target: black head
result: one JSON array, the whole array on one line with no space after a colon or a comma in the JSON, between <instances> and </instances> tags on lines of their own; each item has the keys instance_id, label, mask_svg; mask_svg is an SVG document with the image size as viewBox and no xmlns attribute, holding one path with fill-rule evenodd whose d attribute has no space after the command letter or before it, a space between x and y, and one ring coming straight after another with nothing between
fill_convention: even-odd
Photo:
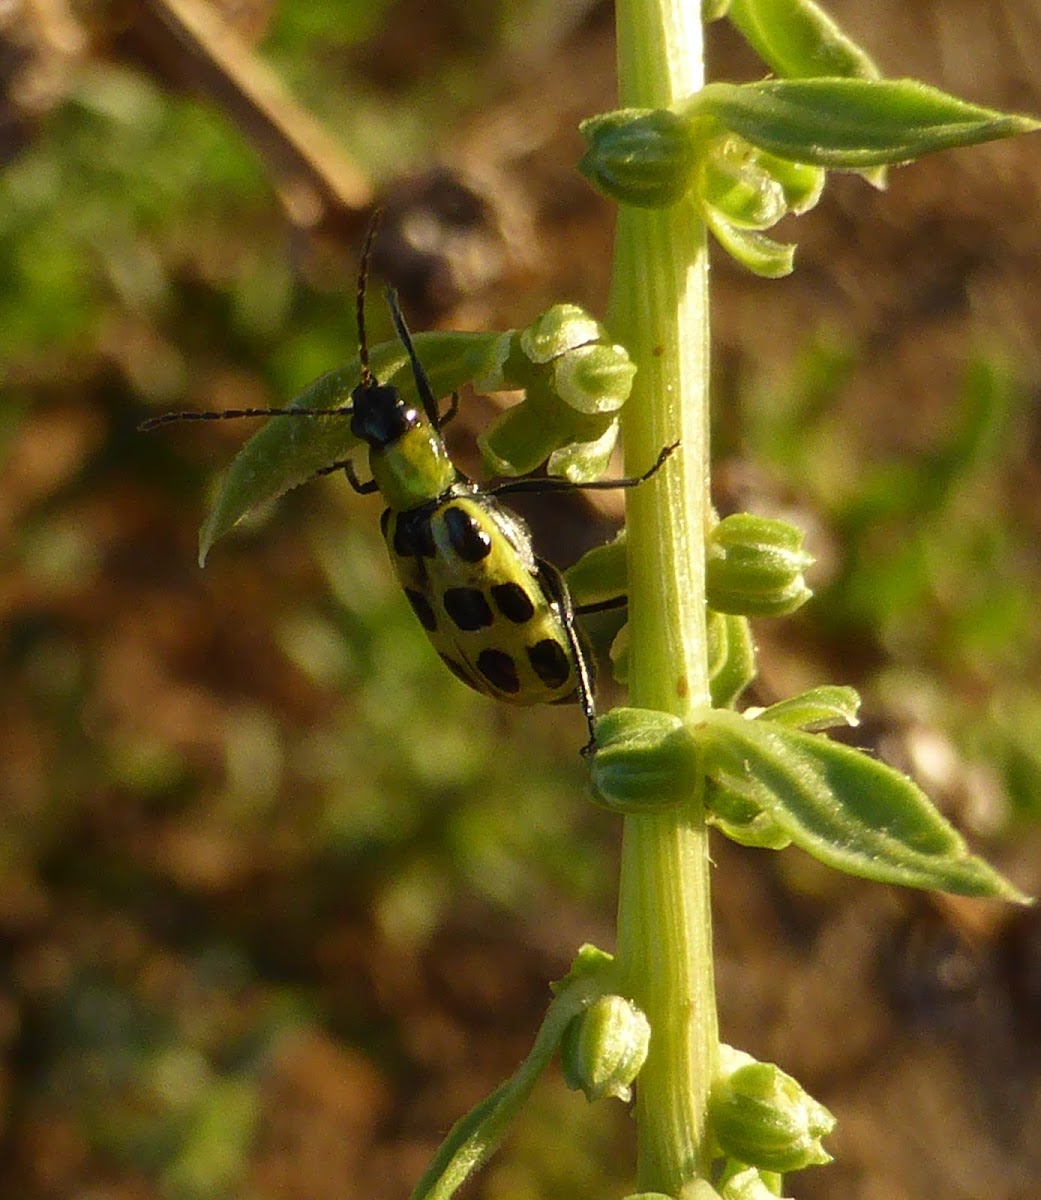
<instances>
[{"instance_id":1,"label":"black head","mask_svg":"<svg viewBox=\"0 0 1041 1200\"><path fill-rule=\"evenodd\" d=\"M385 448L422 423L423 418L414 405L405 402L397 388L387 385L381 385L370 379L361 383L353 391L351 401L351 433L374 448Z\"/></svg>"}]
</instances>

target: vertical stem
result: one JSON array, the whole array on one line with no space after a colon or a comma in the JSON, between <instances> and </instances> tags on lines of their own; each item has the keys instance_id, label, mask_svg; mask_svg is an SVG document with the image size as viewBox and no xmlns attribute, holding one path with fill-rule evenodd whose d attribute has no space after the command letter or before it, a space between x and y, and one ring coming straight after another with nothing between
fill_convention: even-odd
<instances>
[{"instance_id":1,"label":"vertical stem","mask_svg":"<svg viewBox=\"0 0 1041 1200\"><path fill-rule=\"evenodd\" d=\"M681 204L665 210L620 209L609 319L613 335L626 345L638 367L633 395L626 406L624 434L628 470L642 471L665 444L679 440L682 449L653 482L628 494L629 598L629 687L632 704L688 717L709 702L704 599L705 534L708 527L708 328L706 232L693 205ZM682 811L625 818L619 904L618 957L632 996L649 1017L653 1031L649 1058L638 1079L638 1188L676 1195L684 1182L707 1174L708 1158L704 1141L707 1093L715 1072L718 1040L713 977L707 834L700 794ZM666 107L698 90L703 84L702 33L699 0L616 0L620 101L624 107Z\"/></svg>"}]
</instances>

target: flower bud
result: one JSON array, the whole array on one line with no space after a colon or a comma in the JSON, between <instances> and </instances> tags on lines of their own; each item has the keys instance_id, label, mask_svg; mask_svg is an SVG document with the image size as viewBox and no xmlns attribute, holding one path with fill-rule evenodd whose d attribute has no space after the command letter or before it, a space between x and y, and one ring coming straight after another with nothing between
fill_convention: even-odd
<instances>
[{"instance_id":1,"label":"flower bud","mask_svg":"<svg viewBox=\"0 0 1041 1200\"><path fill-rule=\"evenodd\" d=\"M550 475L560 475L574 482L588 482L603 475L618 437L617 413L630 395L635 368L625 349L609 342L605 328L576 304L559 304L544 311L526 329L501 337L488 355L478 382L484 387L524 388L525 398L502 413L478 440L488 468L496 474L511 476L527 474L544 462Z\"/></svg>"},{"instance_id":2,"label":"flower bud","mask_svg":"<svg viewBox=\"0 0 1041 1200\"><path fill-rule=\"evenodd\" d=\"M729 516L715 526L710 535L706 568L706 586L709 607L719 612L752 616L779 616L795 611L812 595L803 578L803 572L814 560L802 547L803 531L784 521L742 513Z\"/></svg>"},{"instance_id":3,"label":"flower bud","mask_svg":"<svg viewBox=\"0 0 1041 1200\"><path fill-rule=\"evenodd\" d=\"M687 802L694 793L697 783L699 759L696 742L685 725L678 717L660 711L618 707L597 720L596 727L596 749L590 763L592 795L595 802L613 811L627 813L658 811Z\"/></svg>"},{"instance_id":4,"label":"flower bud","mask_svg":"<svg viewBox=\"0 0 1041 1200\"><path fill-rule=\"evenodd\" d=\"M577 347L558 357L553 364L552 376L554 390L563 401L578 412L590 415L611 414L621 408L630 395L636 368L624 347L600 343Z\"/></svg>"},{"instance_id":5,"label":"flower bud","mask_svg":"<svg viewBox=\"0 0 1041 1200\"><path fill-rule=\"evenodd\" d=\"M607 333L603 326L578 305L567 303L552 306L539 315L519 336L520 348L530 361L537 364L546 364L576 348L607 341Z\"/></svg>"},{"instance_id":6,"label":"flower bud","mask_svg":"<svg viewBox=\"0 0 1041 1200\"><path fill-rule=\"evenodd\" d=\"M773 1064L757 1062L749 1056L721 1046L721 1061L726 1072L714 1085L710 1094L709 1111L715 1137L725 1155L766 1171L787 1172L832 1161L819 1140L834 1128L835 1119L827 1109L809 1096L795 1080Z\"/></svg>"},{"instance_id":7,"label":"flower bud","mask_svg":"<svg viewBox=\"0 0 1041 1200\"><path fill-rule=\"evenodd\" d=\"M587 1009L572 1020L565 1030L561 1044L561 1057L564 1080L571 1089L583 1091L590 1102L610 1095L627 1102L630 1098L632 1084L646 1060L651 1032L646 1016L629 1001L619 995L604 995L593 1001Z\"/></svg>"},{"instance_id":8,"label":"flower bud","mask_svg":"<svg viewBox=\"0 0 1041 1200\"><path fill-rule=\"evenodd\" d=\"M602 192L621 203L650 208L664 207L677 203L691 190L696 161L695 145L688 122L670 110L630 109L611 112L584 121L579 128L589 146L578 167Z\"/></svg>"}]
</instances>

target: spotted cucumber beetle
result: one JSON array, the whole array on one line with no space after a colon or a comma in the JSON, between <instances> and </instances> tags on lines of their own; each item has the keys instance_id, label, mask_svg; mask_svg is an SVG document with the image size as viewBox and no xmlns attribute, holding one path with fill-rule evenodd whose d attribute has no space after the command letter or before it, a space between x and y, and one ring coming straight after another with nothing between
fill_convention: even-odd
<instances>
[{"instance_id":1,"label":"spotted cucumber beetle","mask_svg":"<svg viewBox=\"0 0 1041 1200\"><path fill-rule=\"evenodd\" d=\"M371 222L360 264L356 303L361 378L346 406L328 409L251 409L169 413L142 424L148 429L173 421L269 416L347 416L352 434L368 446L369 480L360 480L350 459L323 467L320 475L343 469L353 489L361 494L380 493L386 505L380 526L394 570L410 604L436 652L455 676L478 692L515 705L578 701L590 732L583 756L595 750L595 710L591 659L575 617L624 603L624 597L576 609L560 571L536 555L530 530L499 498L507 494L634 488L656 473L676 447L668 445L643 475L577 484L562 479L519 479L485 489L464 475L450 459L441 432L457 410L457 396L442 415L393 289L384 291L395 329L408 357L420 403L406 401L396 387L378 382L370 367L364 315L365 290L378 218Z\"/></svg>"}]
</instances>

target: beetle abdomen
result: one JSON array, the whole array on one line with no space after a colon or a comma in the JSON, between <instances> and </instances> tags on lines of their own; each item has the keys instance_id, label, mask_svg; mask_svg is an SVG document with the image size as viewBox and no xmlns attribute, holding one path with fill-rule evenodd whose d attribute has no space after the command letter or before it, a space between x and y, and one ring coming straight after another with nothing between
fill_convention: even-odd
<instances>
[{"instance_id":1,"label":"beetle abdomen","mask_svg":"<svg viewBox=\"0 0 1041 1200\"><path fill-rule=\"evenodd\" d=\"M573 699L577 681L567 636L556 602L544 594L528 531L522 520L489 497L462 483L440 499L403 513L388 510L383 517L383 530L394 569L416 614L438 654L455 675L476 690L509 703L527 705Z\"/></svg>"}]
</instances>

